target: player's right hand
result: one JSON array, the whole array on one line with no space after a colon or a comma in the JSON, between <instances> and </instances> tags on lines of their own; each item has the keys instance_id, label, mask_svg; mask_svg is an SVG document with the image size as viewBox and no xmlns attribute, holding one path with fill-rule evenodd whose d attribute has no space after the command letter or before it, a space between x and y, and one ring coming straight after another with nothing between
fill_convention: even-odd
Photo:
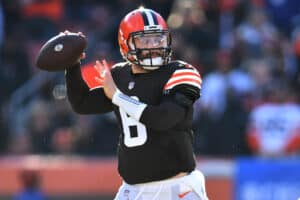
<instances>
[{"instance_id":1,"label":"player's right hand","mask_svg":"<svg viewBox=\"0 0 300 200\"><path fill-rule=\"evenodd\" d=\"M106 96L110 99L112 99L113 96L117 90L117 88L113 79L109 68L106 60L105 59L100 62L101 61L97 60L94 66L99 75L99 77L95 77L95 79L99 84L103 85L103 88Z\"/></svg>"}]
</instances>

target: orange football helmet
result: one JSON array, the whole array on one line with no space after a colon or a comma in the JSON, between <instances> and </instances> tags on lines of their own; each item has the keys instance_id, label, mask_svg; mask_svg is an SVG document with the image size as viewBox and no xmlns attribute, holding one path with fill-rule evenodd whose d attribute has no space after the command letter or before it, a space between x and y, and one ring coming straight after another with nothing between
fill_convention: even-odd
<instances>
[{"instance_id":1,"label":"orange football helmet","mask_svg":"<svg viewBox=\"0 0 300 200\"><path fill-rule=\"evenodd\" d=\"M148 70L156 69L170 61L172 51L171 50L171 38L168 27L166 22L161 15L154 11L150 9L143 8L139 8L130 12L124 17L119 26L118 39L121 55L122 53L123 58L134 64L138 65Z\"/></svg>"}]
</instances>

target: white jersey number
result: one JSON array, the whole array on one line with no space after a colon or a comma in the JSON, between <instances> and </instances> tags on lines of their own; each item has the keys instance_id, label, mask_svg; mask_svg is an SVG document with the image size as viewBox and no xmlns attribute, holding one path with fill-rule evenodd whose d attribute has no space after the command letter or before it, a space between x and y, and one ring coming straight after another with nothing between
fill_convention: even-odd
<instances>
[{"instance_id":1,"label":"white jersey number","mask_svg":"<svg viewBox=\"0 0 300 200\"><path fill-rule=\"evenodd\" d=\"M132 147L139 146L145 144L145 143L147 139L147 133L145 125L137 121L131 117L121 108L119 108L121 118L122 122L123 131L124 135L124 144L128 147Z\"/></svg>"}]
</instances>

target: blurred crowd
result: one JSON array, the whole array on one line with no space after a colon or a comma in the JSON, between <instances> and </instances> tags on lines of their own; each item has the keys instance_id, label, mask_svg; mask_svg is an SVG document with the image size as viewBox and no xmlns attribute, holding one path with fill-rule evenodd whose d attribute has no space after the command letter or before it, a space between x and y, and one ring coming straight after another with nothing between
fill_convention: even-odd
<instances>
[{"instance_id":1,"label":"blurred crowd","mask_svg":"<svg viewBox=\"0 0 300 200\"><path fill-rule=\"evenodd\" d=\"M78 115L72 111L66 97L63 72L52 73L40 71L35 65L35 59L43 43L53 36L64 30L84 33L88 39L87 56L83 63L84 67L98 59L104 58L114 63L122 60L117 41L117 33L120 20L130 11L141 5L156 10L167 20L172 35L173 59L179 59L193 64L200 72L203 79L201 97L195 104L194 123L195 150L198 155L233 157L243 155L277 156L300 155L300 1L296 0L151 0L147 1L129 0L4 0L0 2L0 62L1 66L0 81L0 106L1 110L0 121L0 154L5 155L53 154L99 155L106 156L115 155L119 131L115 117L110 113L103 115Z\"/></svg>"}]
</instances>

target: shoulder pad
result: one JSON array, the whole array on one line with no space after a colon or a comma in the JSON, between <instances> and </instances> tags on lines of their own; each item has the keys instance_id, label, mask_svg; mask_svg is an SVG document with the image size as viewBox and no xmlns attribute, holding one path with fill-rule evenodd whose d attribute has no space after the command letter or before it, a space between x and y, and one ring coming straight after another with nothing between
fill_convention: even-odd
<instances>
[{"instance_id":1,"label":"shoulder pad","mask_svg":"<svg viewBox=\"0 0 300 200\"><path fill-rule=\"evenodd\" d=\"M190 65L182 61L177 61L171 64L175 67L174 71L167 82L164 86L163 90L164 94L173 94L177 92L180 92L185 94L189 96L194 100L200 97L200 93L202 81L201 77L197 69Z\"/></svg>"},{"instance_id":2,"label":"shoulder pad","mask_svg":"<svg viewBox=\"0 0 300 200\"><path fill-rule=\"evenodd\" d=\"M176 61L172 61L169 63L171 67L173 67L179 69L181 68L194 69L196 70L196 68L190 64L186 62L179 60L174 60Z\"/></svg>"},{"instance_id":3,"label":"shoulder pad","mask_svg":"<svg viewBox=\"0 0 300 200\"><path fill-rule=\"evenodd\" d=\"M169 90L179 85L188 85L201 89L201 85L202 81L201 77L198 71L194 68L180 68L175 70L167 82L164 87L164 90Z\"/></svg>"}]
</instances>

